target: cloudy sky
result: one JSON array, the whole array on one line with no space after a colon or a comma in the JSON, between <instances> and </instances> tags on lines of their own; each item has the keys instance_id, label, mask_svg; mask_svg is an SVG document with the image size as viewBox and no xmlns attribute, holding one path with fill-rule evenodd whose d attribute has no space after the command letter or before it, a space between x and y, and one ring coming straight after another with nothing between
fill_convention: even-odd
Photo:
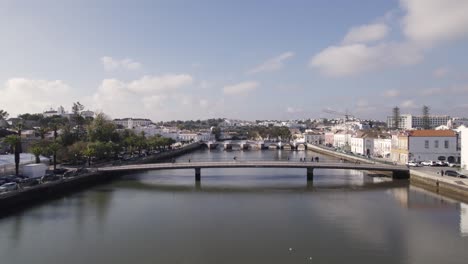
<instances>
[{"instance_id":1,"label":"cloudy sky","mask_svg":"<svg viewBox=\"0 0 468 264\"><path fill-rule=\"evenodd\" d=\"M419 113L423 104L430 105L432 113L468 117L468 0L328 0L254 1L188 0L146 1L46 0L40 1L0 0L0 109L5 109L13 116L26 112L38 112L61 105L69 109L73 101L79 101L91 110L102 111L113 117L146 117L154 120L199 119L218 117L249 119L271 119L332 117L321 110L349 111L359 117L384 119L394 105L399 105L404 113Z\"/></svg>"}]
</instances>

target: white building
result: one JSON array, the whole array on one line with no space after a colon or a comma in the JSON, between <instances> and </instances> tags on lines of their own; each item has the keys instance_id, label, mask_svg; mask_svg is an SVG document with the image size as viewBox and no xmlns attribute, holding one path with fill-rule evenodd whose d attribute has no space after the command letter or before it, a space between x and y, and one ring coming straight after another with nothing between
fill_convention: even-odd
<instances>
[{"instance_id":1,"label":"white building","mask_svg":"<svg viewBox=\"0 0 468 264\"><path fill-rule=\"evenodd\" d=\"M431 160L435 161L440 160L451 162L460 162L460 152L457 146L458 136L454 131L450 130L415 130L408 133L408 152L409 160L423 161L427 160Z\"/></svg>"},{"instance_id":2,"label":"white building","mask_svg":"<svg viewBox=\"0 0 468 264\"><path fill-rule=\"evenodd\" d=\"M333 139L333 146L339 148L343 148L341 149L349 148L350 143L351 135L349 134L345 131L342 131L335 133ZM347 150L349 149L346 149Z\"/></svg>"},{"instance_id":3,"label":"white building","mask_svg":"<svg viewBox=\"0 0 468 264\"><path fill-rule=\"evenodd\" d=\"M93 111L87 110L85 110L81 112L81 116L85 117L86 118L93 118L95 114Z\"/></svg>"},{"instance_id":4,"label":"white building","mask_svg":"<svg viewBox=\"0 0 468 264\"><path fill-rule=\"evenodd\" d=\"M409 115L411 114L405 114L400 116L398 128L403 129L408 129L423 128L424 124L424 120L423 116ZM429 118L429 124L431 128L434 128L443 125L447 125L450 119L451 120L450 116L444 115L430 115ZM387 126L391 128L395 127L394 121L394 117L392 116L388 116L387 119Z\"/></svg>"},{"instance_id":5,"label":"white building","mask_svg":"<svg viewBox=\"0 0 468 264\"><path fill-rule=\"evenodd\" d=\"M362 155L369 156L373 156L374 154L374 139L378 137L377 133L373 132L370 132L360 131L352 136L351 137L350 142L351 152Z\"/></svg>"},{"instance_id":6,"label":"white building","mask_svg":"<svg viewBox=\"0 0 468 264\"><path fill-rule=\"evenodd\" d=\"M124 127L130 129L140 126L147 126L153 123L152 122L150 119L134 118L125 118L121 119L115 119L113 120L114 124L123 126Z\"/></svg>"},{"instance_id":7,"label":"white building","mask_svg":"<svg viewBox=\"0 0 468 264\"><path fill-rule=\"evenodd\" d=\"M389 137L386 138L382 137L380 138L375 138L374 141L374 156L380 156L384 158L390 158L391 153L392 139Z\"/></svg>"},{"instance_id":8,"label":"white building","mask_svg":"<svg viewBox=\"0 0 468 264\"><path fill-rule=\"evenodd\" d=\"M464 126L462 126L458 128L458 130L460 135L461 147L461 167L464 169L468 169L468 127Z\"/></svg>"},{"instance_id":9,"label":"white building","mask_svg":"<svg viewBox=\"0 0 468 264\"><path fill-rule=\"evenodd\" d=\"M197 142L202 141L207 142L211 140L214 140L214 135L210 133L180 133L179 136L178 140L181 141L185 141L187 142L192 141Z\"/></svg>"},{"instance_id":10,"label":"white building","mask_svg":"<svg viewBox=\"0 0 468 264\"><path fill-rule=\"evenodd\" d=\"M304 138L306 143L315 144L323 144L325 141L325 136L323 133L319 132L309 131L304 134Z\"/></svg>"}]
</instances>

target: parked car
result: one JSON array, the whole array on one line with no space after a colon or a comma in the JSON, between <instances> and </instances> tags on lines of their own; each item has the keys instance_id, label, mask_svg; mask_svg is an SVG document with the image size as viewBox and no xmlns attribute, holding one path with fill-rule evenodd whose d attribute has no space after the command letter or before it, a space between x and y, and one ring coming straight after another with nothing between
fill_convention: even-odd
<instances>
[{"instance_id":1,"label":"parked car","mask_svg":"<svg viewBox=\"0 0 468 264\"><path fill-rule=\"evenodd\" d=\"M436 166L442 166L443 167L448 166L448 163L444 161L437 161L436 164Z\"/></svg>"},{"instance_id":2,"label":"parked car","mask_svg":"<svg viewBox=\"0 0 468 264\"><path fill-rule=\"evenodd\" d=\"M418 167L421 165L415 161L409 161L406 165L410 167Z\"/></svg>"},{"instance_id":3,"label":"parked car","mask_svg":"<svg viewBox=\"0 0 468 264\"><path fill-rule=\"evenodd\" d=\"M448 163L448 166L451 167L460 167L460 164L456 163Z\"/></svg>"},{"instance_id":4,"label":"parked car","mask_svg":"<svg viewBox=\"0 0 468 264\"><path fill-rule=\"evenodd\" d=\"M427 166L436 166L436 162L432 161L424 161L420 163L422 164L420 165Z\"/></svg>"},{"instance_id":5,"label":"parked car","mask_svg":"<svg viewBox=\"0 0 468 264\"><path fill-rule=\"evenodd\" d=\"M17 190L18 188L18 184L14 182L11 182L4 184L0 187L6 188L6 191L10 191Z\"/></svg>"},{"instance_id":6,"label":"parked car","mask_svg":"<svg viewBox=\"0 0 468 264\"><path fill-rule=\"evenodd\" d=\"M452 170L446 170L444 174L448 176L463 178L467 178L467 176L460 173L456 171Z\"/></svg>"}]
</instances>

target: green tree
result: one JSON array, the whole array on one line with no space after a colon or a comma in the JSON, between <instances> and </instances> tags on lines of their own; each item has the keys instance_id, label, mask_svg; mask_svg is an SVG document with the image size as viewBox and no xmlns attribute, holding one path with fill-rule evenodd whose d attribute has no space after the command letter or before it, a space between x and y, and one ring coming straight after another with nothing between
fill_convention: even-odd
<instances>
[{"instance_id":1,"label":"green tree","mask_svg":"<svg viewBox=\"0 0 468 264\"><path fill-rule=\"evenodd\" d=\"M89 166L91 166L91 159L96 155L96 151L93 144L88 144L87 148L84 149L82 153L83 156L87 158L88 167Z\"/></svg>"},{"instance_id":2,"label":"green tree","mask_svg":"<svg viewBox=\"0 0 468 264\"><path fill-rule=\"evenodd\" d=\"M99 141L103 142L114 141L118 141L119 137L118 133L116 131L116 127L112 121L106 117L103 113L99 113L96 117L91 123L88 127L88 137L90 142Z\"/></svg>"},{"instance_id":3,"label":"green tree","mask_svg":"<svg viewBox=\"0 0 468 264\"><path fill-rule=\"evenodd\" d=\"M18 135L10 135L4 138L4 142L9 145L13 153L14 151L15 169L15 174L18 175L19 173L20 154L20 150L19 146L21 146L21 137Z\"/></svg>"},{"instance_id":4,"label":"green tree","mask_svg":"<svg viewBox=\"0 0 468 264\"><path fill-rule=\"evenodd\" d=\"M52 152L53 160L53 166L54 170L56 169L57 161L57 153L62 147L58 142L54 141L48 145L48 149L51 154Z\"/></svg>"},{"instance_id":5,"label":"green tree","mask_svg":"<svg viewBox=\"0 0 468 264\"><path fill-rule=\"evenodd\" d=\"M8 118L9 115L8 112L4 111L5 110L0 109L0 120L4 120L4 119Z\"/></svg>"},{"instance_id":6,"label":"green tree","mask_svg":"<svg viewBox=\"0 0 468 264\"><path fill-rule=\"evenodd\" d=\"M38 144L33 146L30 149L31 153L35 156L35 161L36 163L40 163L40 155L43 154L43 148Z\"/></svg>"}]
</instances>

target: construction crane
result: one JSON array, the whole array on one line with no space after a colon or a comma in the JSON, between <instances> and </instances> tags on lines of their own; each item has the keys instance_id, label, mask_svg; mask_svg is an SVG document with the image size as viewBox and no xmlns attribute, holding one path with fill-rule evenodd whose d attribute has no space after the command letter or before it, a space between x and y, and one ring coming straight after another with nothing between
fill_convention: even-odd
<instances>
[{"instance_id":1,"label":"construction crane","mask_svg":"<svg viewBox=\"0 0 468 264\"><path fill-rule=\"evenodd\" d=\"M347 122L351 116L353 118L356 117L347 111L343 113L343 112L336 111L329 109L323 109L322 111L325 113L336 115L343 116L345 117L345 122Z\"/></svg>"}]
</instances>

